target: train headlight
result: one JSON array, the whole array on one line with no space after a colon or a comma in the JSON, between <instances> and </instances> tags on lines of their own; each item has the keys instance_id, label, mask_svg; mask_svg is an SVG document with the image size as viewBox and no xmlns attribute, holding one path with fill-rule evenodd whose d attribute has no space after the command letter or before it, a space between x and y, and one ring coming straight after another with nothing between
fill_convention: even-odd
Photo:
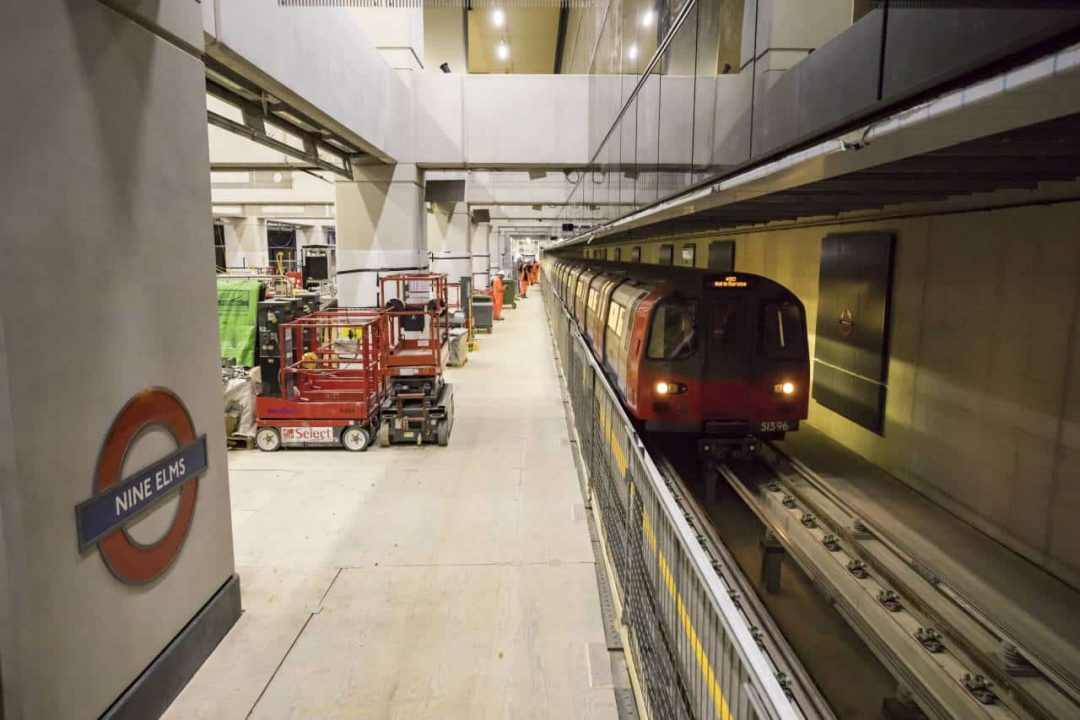
<instances>
[{"instance_id":1,"label":"train headlight","mask_svg":"<svg viewBox=\"0 0 1080 720\"><path fill-rule=\"evenodd\" d=\"M789 381L786 381L782 383L774 386L774 391L778 394L791 395L795 392L796 388L795 384Z\"/></svg>"},{"instance_id":2,"label":"train headlight","mask_svg":"<svg viewBox=\"0 0 1080 720\"><path fill-rule=\"evenodd\" d=\"M656 383L655 388L657 395L675 395L684 393L687 389L685 385L678 383L662 381Z\"/></svg>"}]
</instances>

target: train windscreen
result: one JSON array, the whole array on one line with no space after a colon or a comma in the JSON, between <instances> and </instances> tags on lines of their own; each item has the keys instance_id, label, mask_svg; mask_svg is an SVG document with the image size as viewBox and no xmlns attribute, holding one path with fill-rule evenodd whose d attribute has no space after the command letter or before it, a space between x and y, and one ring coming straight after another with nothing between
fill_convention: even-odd
<instances>
[{"instance_id":1,"label":"train windscreen","mask_svg":"<svg viewBox=\"0 0 1080 720\"><path fill-rule=\"evenodd\" d=\"M658 360L675 360L690 357L697 350L697 331L696 320L697 304L694 300L676 299L669 299L658 305L653 314L648 347L648 358Z\"/></svg>"},{"instance_id":2,"label":"train windscreen","mask_svg":"<svg viewBox=\"0 0 1080 720\"><path fill-rule=\"evenodd\" d=\"M801 308L796 304L789 302L777 302L764 304L762 319L762 339L765 353L771 357L796 359L806 356L806 336Z\"/></svg>"},{"instance_id":3,"label":"train windscreen","mask_svg":"<svg viewBox=\"0 0 1080 720\"><path fill-rule=\"evenodd\" d=\"M722 356L734 354L738 351L744 314L744 300L739 294L728 291L721 291L714 294L713 309L713 321L710 328L711 337L710 341L712 349L720 351Z\"/></svg>"}]
</instances>

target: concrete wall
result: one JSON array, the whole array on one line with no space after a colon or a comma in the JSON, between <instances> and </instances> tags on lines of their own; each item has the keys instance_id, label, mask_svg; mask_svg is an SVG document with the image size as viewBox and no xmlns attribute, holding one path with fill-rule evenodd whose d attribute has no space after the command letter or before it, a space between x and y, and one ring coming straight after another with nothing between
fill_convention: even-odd
<instances>
[{"instance_id":1,"label":"concrete wall","mask_svg":"<svg viewBox=\"0 0 1080 720\"><path fill-rule=\"evenodd\" d=\"M0 269L0 545L0 664L4 719L97 718L143 670L233 573L232 541L221 401L205 117L203 62L97 2L45 1L2 5L0 27L17 28L0 47L0 81L13 102L0 117L0 136L19 140L5 145L0 218L5 257ZM112 575L95 548L78 552L74 507L93 493L95 468L106 432L131 396L150 386L167 386L185 401L198 432L207 434L209 471L201 480L190 533L168 571L148 586L125 585ZM171 519L172 503L165 503L129 528L135 538L146 543ZM163 440L153 431L133 444L126 470L135 471ZM188 20L199 26L200 5L187 2Z\"/></svg>"},{"instance_id":2,"label":"concrete wall","mask_svg":"<svg viewBox=\"0 0 1080 720\"><path fill-rule=\"evenodd\" d=\"M368 149L382 157L396 157L403 151L395 119L408 110L407 89L376 48L370 43L363 30L363 18L354 11L342 8L282 7L259 0L229 0L216 3L216 37L207 43L207 51L214 57L250 72L254 71L271 79L304 105L305 109L333 120L365 143Z\"/></svg>"},{"instance_id":3,"label":"concrete wall","mask_svg":"<svg viewBox=\"0 0 1080 720\"><path fill-rule=\"evenodd\" d=\"M415 72L413 64L398 65L386 55L395 48L376 49L364 31L383 17L376 11L337 8L269 6L261 0L232 0L217 4L205 23L217 33L207 41L207 52L216 59L262 81L274 91L346 134L381 159L427 166L453 166L493 164L528 165L578 165L587 162L588 77L581 75L493 76ZM405 24L398 35L423 57L423 40L415 31L415 24Z\"/></svg>"},{"instance_id":4,"label":"concrete wall","mask_svg":"<svg viewBox=\"0 0 1080 720\"><path fill-rule=\"evenodd\" d=\"M736 269L770 276L793 290L806 302L812 341L817 309L820 240L830 233L885 229L896 234L886 418L883 435L877 435L812 402L809 422L975 525L1073 584L1080 585L1080 532L1073 519L1080 514L1080 253L1075 234L1080 222L1080 202L731 235L736 242ZM697 265L706 264L708 239L698 240ZM658 241L644 247L643 259L655 263ZM683 241L675 241L677 257Z\"/></svg>"},{"instance_id":5,"label":"concrete wall","mask_svg":"<svg viewBox=\"0 0 1080 720\"><path fill-rule=\"evenodd\" d=\"M573 75L473 75L430 73L416 73L411 77L414 88L415 156L419 164L427 166L571 166L584 164L588 159L588 107L589 77Z\"/></svg>"},{"instance_id":6,"label":"concrete wall","mask_svg":"<svg viewBox=\"0 0 1080 720\"><path fill-rule=\"evenodd\" d=\"M444 62L449 63L452 72L463 73L467 68L467 53L465 33L466 12L462 6L449 6L447 7L425 7L423 11L423 21L425 68L434 72L439 72L439 65Z\"/></svg>"}]
</instances>

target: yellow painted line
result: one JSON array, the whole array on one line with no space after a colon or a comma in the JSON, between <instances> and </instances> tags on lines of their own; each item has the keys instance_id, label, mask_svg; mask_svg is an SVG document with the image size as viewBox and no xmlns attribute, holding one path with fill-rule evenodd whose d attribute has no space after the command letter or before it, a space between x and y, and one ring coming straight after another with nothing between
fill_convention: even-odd
<instances>
[{"instance_id":1,"label":"yellow painted line","mask_svg":"<svg viewBox=\"0 0 1080 720\"><path fill-rule=\"evenodd\" d=\"M715 714L723 720L731 720L731 713L729 707L709 658L694 627L664 555L659 549L656 534L643 504L642 509L642 528L650 548L656 553L659 567L664 584L675 603L678 617L706 684L713 703ZM625 473L626 459L610 425L606 425L609 441L613 454ZM601 423L603 428L609 419L606 412L601 407ZM635 486L631 481L629 490L631 503L636 493Z\"/></svg>"},{"instance_id":2,"label":"yellow painted line","mask_svg":"<svg viewBox=\"0 0 1080 720\"><path fill-rule=\"evenodd\" d=\"M628 462L624 448L617 438L611 416L603 405L600 406L600 425L602 430L607 438L617 465L621 474L625 476Z\"/></svg>"}]
</instances>

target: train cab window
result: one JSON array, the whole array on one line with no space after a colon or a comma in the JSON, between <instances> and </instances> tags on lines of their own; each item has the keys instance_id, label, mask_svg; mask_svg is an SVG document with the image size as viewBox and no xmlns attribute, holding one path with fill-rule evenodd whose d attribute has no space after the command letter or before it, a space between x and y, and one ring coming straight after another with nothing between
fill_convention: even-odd
<instances>
[{"instance_id":1,"label":"train cab window","mask_svg":"<svg viewBox=\"0 0 1080 720\"><path fill-rule=\"evenodd\" d=\"M665 300L654 310L648 346L648 355L649 359L674 360L689 357L696 351L697 343L696 311L698 306L693 300Z\"/></svg>"},{"instance_id":2,"label":"train cab window","mask_svg":"<svg viewBox=\"0 0 1080 720\"><path fill-rule=\"evenodd\" d=\"M763 311L763 345L765 352L774 357L798 358L806 355L806 341L803 325L802 311L796 304L787 302L765 304Z\"/></svg>"},{"instance_id":3,"label":"train cab window","mask_svg":"<svg viewBox=\"0 0 1080 720\"><path fill-rule=\"evenodd\" d=\"M733 293L727 292L720 292L715 295L714 306L714 319L710 326L711 330L711 347L722 350L727 349L734 349L738 347L739 337L743 314L743 299Z\"/></svg>"}]
</instances>

